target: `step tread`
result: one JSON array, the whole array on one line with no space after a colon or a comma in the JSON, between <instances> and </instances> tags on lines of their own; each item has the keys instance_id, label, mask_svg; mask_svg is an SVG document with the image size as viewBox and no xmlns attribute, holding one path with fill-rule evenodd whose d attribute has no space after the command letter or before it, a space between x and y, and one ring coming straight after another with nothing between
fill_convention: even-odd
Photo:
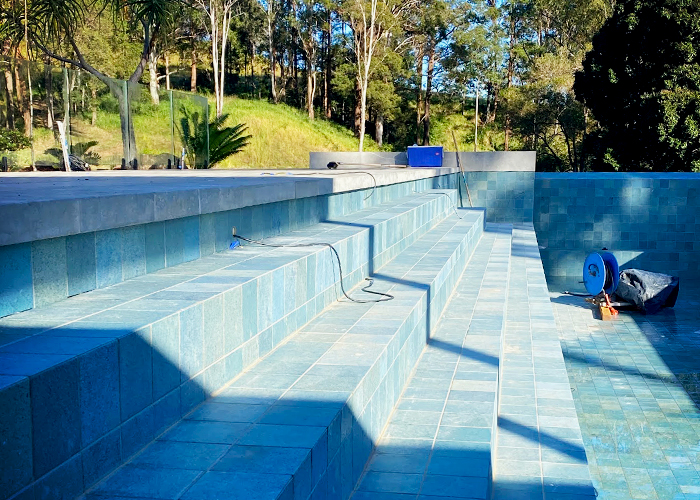
<instances>
[{"instance_id":1,"label":"step tread","mask_svg":"<svg viewBox=\"0 0 700 500\"><path fill-rule=\"evenodd\" d=\"M337 302L328 307L315 319L232 382L230 386L208 400L143 451L140 455L94 488L89 495L119 494L129 489L134 471L140 468L152 468L154 477L170 464L187 463L205 473L199 479L192 482L183 498L193 499L206 498L222 484L238 492L247 491L260 480L256 473L263 470L273 478L276 486L270 490L269 485L246 498L307 498L313 487L330 489L333 481L339 484L358 477L366 460L352 459L348 478L331 477L332 462L339 462L349 439L351 456L358 456L374 431L377 436L383 422L373 422L371 409L379 404L374 396L403 347L410 341L408 327L423 322L428 291L437 288L437 281L444 279L442 269L436 269L420 281L423 287L418 289L377 276L375 287L395 293L395 301L372 304ZM405 268L402 277L415 266L442 262L442 268L454 267L454 254L472 251L481 234L483 211L464 210L461 220L453 215L446 218L407 249L377 273L395 274L394 266ZM213 461L203 460L198 445L226 445ZM199 443L192 447L177 448L177 443ZM173 460L172 454L182 454L182 460ZM352 296L362 295L357 288L351 291Z\"/></svg>"},{"instance_id":2,"label":"step tread","mask_svg":"<svg viewBox=\"0 0 700 500\"><path fill-rule=\"evenodd\" d=\"M384 432L353 498L365 500L384 494L409 494L430 497L463 497L465 492L470 492L470 498L487 498L491 463L490 448L492 439L491 430L494 421L501 331L509 262L510 244L509 226L488 224L486 229L454 291L428 344L425 348Z\"/></svg>"}]
</instances>

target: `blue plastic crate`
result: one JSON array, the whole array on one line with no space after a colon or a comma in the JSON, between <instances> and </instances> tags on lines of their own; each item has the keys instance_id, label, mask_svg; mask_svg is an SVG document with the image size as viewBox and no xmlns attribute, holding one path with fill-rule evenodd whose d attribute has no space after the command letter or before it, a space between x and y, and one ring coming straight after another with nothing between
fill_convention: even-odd
<instances>
[{"instance_id":1,"label":"blue plastic crate","mask_svg":"<svg viewBox=\"0 0 700 500\"><path fill-rule=\"evenodd\" d=\"M408 165L411 167L441 167L443 159L443 146L410 146L407 151L408 155Z\"/></svg>"}]
</instances>

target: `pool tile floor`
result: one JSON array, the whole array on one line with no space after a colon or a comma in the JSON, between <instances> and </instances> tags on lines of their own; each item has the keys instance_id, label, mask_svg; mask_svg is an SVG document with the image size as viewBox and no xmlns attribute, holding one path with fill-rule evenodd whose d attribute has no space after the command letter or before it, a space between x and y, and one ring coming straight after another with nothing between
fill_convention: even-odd
<instances>
[{"instance_id":1,"label":"pool tile floor","mask_svg":"<svg viewBox=\"0 0 700 500\"><path fill-rule=\"evenodd\" d=\"M592 480L601 500L657 499L662 500L700 500L700 339L700 304L698 284L687 284L682 281L681 292L675 308L662 310L659 314L646 316L636 312L623 312L613 321L598 320L589 305L580 297L565 295L553 290L565 290L561 283L550 283L550 299L553 305L572 392L580 425Z\"/></svg>"}]
</instances>

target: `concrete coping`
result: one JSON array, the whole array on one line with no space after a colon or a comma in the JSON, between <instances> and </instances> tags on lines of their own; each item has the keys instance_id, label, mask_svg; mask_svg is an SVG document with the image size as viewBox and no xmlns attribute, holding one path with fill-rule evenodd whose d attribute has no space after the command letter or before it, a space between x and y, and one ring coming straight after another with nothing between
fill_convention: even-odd
<instances>
[{"instance_id":1,"label":"concrete coping","mask_svg":"<svg viewBox=\"0 0 700 500\"><path fill-rule=\"evenodd\" d=\"M339 193L435 177L458 172L457 168L380 168L351 171L265 170L161 170L33 173L8 173L0 175L0 246L198 215L287 200Z\"/></svg>"},{"instance_id":2,"label":"concrete coping","mask_svg":"<svg viewBox=\"0 0 700 500\"><path fill-rule=\"evenodd\" d=\"M536 151L503 151L469 152L459 151L459 159L464 172L534 172L536 163ZM375 164L388 165L408 165L408 156L406 152L311 152L309 161L310 169L315 170L326 170L329 162L339 162L338 169L344 169L361 168L362 164L369 165ZM453 168L459 168L456 151L443 150L442 167Z\"/></svg>"}]
</instances>

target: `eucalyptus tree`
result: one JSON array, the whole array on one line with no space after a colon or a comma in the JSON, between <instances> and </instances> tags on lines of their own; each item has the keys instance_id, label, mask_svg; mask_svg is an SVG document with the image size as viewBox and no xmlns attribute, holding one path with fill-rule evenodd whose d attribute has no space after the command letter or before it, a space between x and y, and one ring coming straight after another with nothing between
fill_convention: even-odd
<instances>
[{"instance_id":1,"label":"eucalyptus tree","mask_svg":"<svg viewBox=\"0 0 700 500\"><path fill-rule=\"evenodd\" d=\"M356 77L359 93L359 151L363 152L366 116L367 98L367 90L377 64L390 51L398 51L410 43L410 39L403 37L405 25L412 10L416 8L419 0L346 0L340 4L341 11L352 29L353 35L352 50L355 56L356 72Z\"/></svg>"},{"instance_id":2,"label":"eucalyptus tree","mask_svg":"<svg viewBox=\"0 0 700 500\"><path fill-rule=\"evenodd\" d=\"M279 100L279 94L277 88L276 74L277 70L277 61L276 38L278 21L278 17L282 10L282 0L259 0L261 6L264 12L265 18L264 31L267 39L269 63L270 83L272 101L276 104Z\"/></svg>"},{"instance_id":3,"label":"eucalyptus tree","mask_svg":"<svg viewBox=\"0 0 700 500\"><path fill-rule=\"evenodd\" d=\"M206 25L211 45L211 51L214 81L214 88L216 107L216 117L222 116L223 106L225 86L226 52L228 45L232 18L235 13L234 8L240 0L189 0L192 6L200 11L207 20ZM154 1L168 1L166 0L150 0Z\"/></svg>"},{"instance_id":4,"label":"eucalyptus tree","mask_svg":"<svg viewBox=\"0 0 700 500\"><path fill-rule=\"evenodd\" d=\"M461 4L449 0L425 0L415 12L411 26L411 32L415 41L413 45L417 54L416 72L419 76L418 86L417 121L417 143L426 145L430 144L431 107L432 97L438 72L444 69L441 63L450 40L460 16ZM422 107L421 103L422 75L425 74L425 98ZM424 58L428 59L423 73Z\"/></svg>"},{"instance_id":5,"label":"eucalyptus tree","mask_svg":"<svg viewBox=\"0 0 700 500\"><path fill-rule=\"evenodd\" d=\"M309 119L315 119L314 102L317 85L317 59L320 48L320 43L324 20L324 13L319 3L314 0L292 0L293 26L304 54L307 84L306 85L306 106Z\"/></svg>"}]
</instances>

